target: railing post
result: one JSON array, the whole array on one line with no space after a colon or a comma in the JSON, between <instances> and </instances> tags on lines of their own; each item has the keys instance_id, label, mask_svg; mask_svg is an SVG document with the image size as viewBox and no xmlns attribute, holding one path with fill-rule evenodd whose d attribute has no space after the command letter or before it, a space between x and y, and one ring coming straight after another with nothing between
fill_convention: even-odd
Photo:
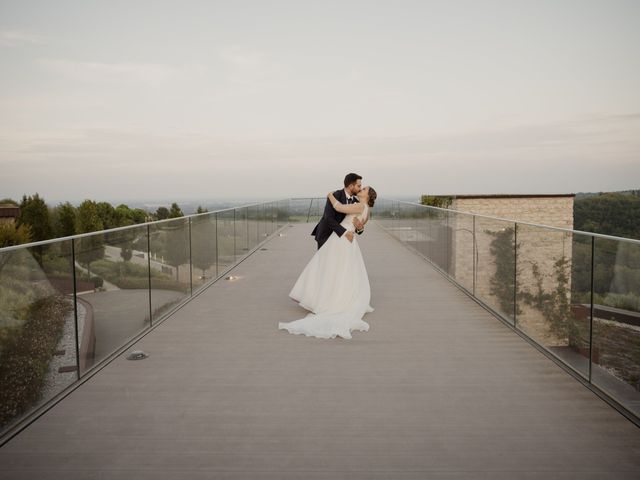
<instances>
[{"instance_id":1,"label":"railing post","mask_svg":"<svg viewBox=\"0 0 640 480\"><path fill-rule=\"evenodd\" d=\"M472 263L473 285L472 290L474 298L476 295L476 287L477 265L477 255L476 232L476 215L472 216L473 225L473 229L472 236L473 240L472 247Z\"/></svg>"},{"instance_id":2,"label":"railing post","mask_svg":"<svg viewBox=\"0 0 640 480\"><path fill-rule=\"evenodd\" d=\"M234 264L236 263L237 259L237 252L236 231L236 210L234 207L233 212L233 235L234 255Z\"/></svg>"},{"instance_id":3,"label":"railing post","mask_svg":"<svg viewBox=\"0 0 640 480\"><path fill-rule=\"evenodd\" d=\"M594 273L595 269L595 236L591 236L591 267L590 290L591 290L590 297L590 305L589 328L589 364L588 379L589 383L592 383L592 375L593 353L593 328L594 306L594 295L595 277Z\"/></svg>"},{"instance_id":4,"label":"railing post","mask_svg":"<svg viewBox=\"0 0 640 480\"><path fill-rule=\"evenodd\" d=\"M148 285L149 315L149 319L150 327L152 326L153 322L152 295L151 288L152 288L151 281L151 261L150 254L151 256L150 243L150 226L151 225L147 224L147 255L148 263L147 261L148 273Z\"/></svg>"},{"instance_id":5,"label":"railing post","mask_svg":"<svg viewBox=\"0 0 640 480\"><path fill-rule=\"evenodd\" d=\"M450 232L449 225L449 213L445 211L446 215L446 228L445 226L446 234L446 254L445 258L446 264L446 271L448 276L450 276L450 240L449 236Z\"/></svg>"},{"instance_id":6,"label":"railing post","mask_svg":"<svg viewBox=\"0 0 640 480\"><path fill-rule=\"evenodd\" d=\"M433 256L432 249L433 243L432 228L432 213L433 213L431 209L429 209L428 212L429 213L427 223L428 248L427 250L429 259L433 264Z\"/></svg>"},{"instance_id":7,"label":"railing post","mask_svg":"<svg viewBox=\"0 0 640 480\"><path fill-rule=\"evenodd\" d=\"M190 284L190 294L192 297L193 293L193 268L192 245L192 224L191 217L188 217L189 223L188 222L189 228L189 250Z\"/></svg>"},{"instance_id":8,"label":"railing post","mask_svg":"<svg viewBox=\"0 0 640 480\"><path fill-rule=\"evenodd\" d=\"M77 294L76 271L75 262L76 264L75 255L75 239L71 239L71 264L72 270L73 292L74 318L76 353L77 379L79 380L81 376L80 367L80 344L78 323Z\"/></svg>"},{"instance_id":9,"label":"railing post","mask_svg":"<svg viewBox=\"0 0 640 480\"><path fill-rule=\"evenodd\" d=\"M513 300L514 304L513 309L513 314L514 328L517 328L517 222L514 222L514 280L513 278L514 283Z\"/></svg>"},{"instance_id":10,"label":"railing post","mask_svg":"<svg viewBox=\"0 0 640 480\"><path fill-rule=\"evenodd\" d=\"M215 247L215 252L216 272L216 277L220 276L219 275L219 250L218 221L218 216L217 211L215 214L214 212L215 222L215 240L216 238Z\"/></svg>"}]
</instances>

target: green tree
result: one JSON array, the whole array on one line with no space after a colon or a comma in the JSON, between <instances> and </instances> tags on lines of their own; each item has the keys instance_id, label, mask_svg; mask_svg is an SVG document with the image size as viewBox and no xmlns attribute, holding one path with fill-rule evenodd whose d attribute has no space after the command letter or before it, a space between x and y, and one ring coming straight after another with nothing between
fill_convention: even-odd
<instances>
[{"instance_id":1,"label":"green tree","mask_svg":"<svg viewBox=\"0 0 640 480\"><path fill-rule=\"evenodd\" d=\"M115 222L117 227L130 225L134 223L132 210L128 206L124 204L120 204L115 208L114 212L114 216Z\"/></svg>"},{"instance_id":2,"label":"green tree","mask_svg":"<svg viewBox=\"0 0 640 480\"><path fill-rule=\"evenodd\" d=\"M132 214L132 218L136 224L144 223L148 221L149 221L149 216L148 212L142 209L138 208L131 210Z\"/></svg>"},{"instance_id":3,"label":"green tree","mask_svg":"<svg viewBox=\"0 0 640 480\"><path fill-rule=\"evenodd\" d=\"M77 233L81 234L86 233L103 230L104 229L104 225L100 216L97 203L91 200L84 200L77 209Z\"/></svg>"},{"instance_id":4,"label":"green tree","mask_svg":"<svg viewBox=\"0 0 640 480\"><path fill-rule=\"evenodd\" d=\"M102 224L102 229L110 229L119 226L117 222L115 210L111 204L107 202L100 202L96 204L97 212Z\"/></svg>"},{"instance_id":5,"label":"green tree","mask_svg":"<svg viewBox=\"0 0 640 480\"><path fill-rule=\"evenodd\" d=\"M169 210L165 207L159 207L156 211L155 216L157 220L161 220L168 219L170 214Z\"/></svg>"},{"instance_id":6,"label":"green tree","mask_svg":"<svg viewBox=\"0 0 640 480\"><path fill-rule=\"evenodd\" d=\"M74 235L76 232L76 208L68 202L66 202L58 205L53 212L53 224L55 236L59 238Z\"/></svg>"},{"instance_id":7,"label":"green tree","mask_svg":"<svg viewBox=\"0 0 640 480\"><path fill-rule=\"evenodd\" d=\"M169 211L169 218L176 218L183 217L184 215L178 204L174 202L174 204L173 202Z\"/></svg>"},{"instance_id":8,"label":"green tree","mask_svg":"<svg viewBox=\"0 0 640 480\"><path fill-rule=\"evenodd\" d=\"M422 195L421 200L421 204L424 205L442 208L448 208L451 204L453 199L449 196L438 196Z\"/></svg>"},{"instance_id":9,"label":"green tree","mask_svg":"<svg viewBox=\"0 0 640 480\"><path fill-rule=\"evenodd\" d=\"M0 248L22 244L31 242L31 234L29 226L23 225L17 227L10 223L0 223Z\"/></svg>"},{"instance_id":10,"label":"green tree","mask_svg":"<svg viewBox=\"0 0 640 480\"><path fill-rule=\"evenodd\" d=\"M76 251L76 257L80 263L85 265L87 269L88 279L91 275L90 266L93 261L100 259L104 256L104 243L102 235L94 235L83 237L79 239ZM98 210L97 204L91 200L84 200L78 208L77 225L78 233L86 233L98 231L103 229L103 225Z\"/></svg>"},{"instance_id":11,"label":"green tree","mask_svg":"<svg viewBox=\"0 0 640 480\"><path fill-rule=\"evenodd\" d=\"M196 213L198 214L207 213L208 211L208 209L201 207L203 206L198 206Z\"/></svg>"},{"instance_id":12,"label":"green tree","mask_svg":"<svg viewBox=\"0 0 640 480\"><path fill-rule=\"evenodd\" d=\"M626 193L619 192L605 193L583 197L576 197L574 204L574 229L630 238L640 238L640 195L637 190Z\"/></svg>"},{"instance_id":13,"label":"green tree","mask_svg":"<svg viewBox=\"0 0 640 480\"><path fill-rule=\"evenodd\" d=\"M43 198L37 193L32 196L24 195L20 204L20 216L17 222L17 226L26 225L30 228L31 232L32 241L40 241L52 238L52 232L49 210Z\"/></svg>"}]
</instances>

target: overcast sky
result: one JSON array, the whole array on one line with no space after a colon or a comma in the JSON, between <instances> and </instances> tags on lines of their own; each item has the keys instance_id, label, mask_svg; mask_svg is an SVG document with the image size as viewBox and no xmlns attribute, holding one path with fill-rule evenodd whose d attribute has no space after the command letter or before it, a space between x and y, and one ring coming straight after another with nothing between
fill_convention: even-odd
<instances>
[{"instance_id":1,"label":"overcast sky","mask_svg":"<svg viewBox=\"0 0 640 480\"><path fill-rule=\"evenodd\" d=\"M403 194L526 193L569 193L640 188L640 0L372 1L133 1L0 1L0 198L38 192L48 200L248 197L257 198L320 195L340 186L345 173L355 170L385 198Z\"/></svg>"}]
</instances>

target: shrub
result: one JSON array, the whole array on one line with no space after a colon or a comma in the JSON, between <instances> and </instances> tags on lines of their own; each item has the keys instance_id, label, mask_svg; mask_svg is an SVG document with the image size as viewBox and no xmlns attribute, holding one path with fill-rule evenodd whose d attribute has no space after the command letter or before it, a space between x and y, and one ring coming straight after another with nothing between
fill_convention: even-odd
<instances>
[{"instance_id":1,"label":"shrub","mask_svg":"<svg viewBox=\"0 0 640 480\"><path fill-rule=\"evenodd\" d=\"M0 426L4 426L19 415L25 413L40 400L49 363L54 353L63 331L66 317L72 310L72 306L62 295L52 295L34 301L28 308L25 321L21 328L12 329L4 339L4 343L0 356L0 413Z\"/></svg>"}]
</instances>

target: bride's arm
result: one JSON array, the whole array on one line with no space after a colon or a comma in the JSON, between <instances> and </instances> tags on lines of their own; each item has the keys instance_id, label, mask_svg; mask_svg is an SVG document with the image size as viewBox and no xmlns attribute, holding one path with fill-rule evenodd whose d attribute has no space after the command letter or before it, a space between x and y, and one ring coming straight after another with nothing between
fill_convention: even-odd
<instances>
[{"instance_id":1,"label":"bride's arm","mask_svg":"<svg viewBox=\"0 0 640 480\"><path fill-rule=\"evenodd\" d=\"M356 229L356 233L360 235L364 232L364 227L367 222L368 222L369 216L369 212L366 213L366 214L358 216L353 218L353 223Z\"/></svg>"},{"instance_id":2,"label":"bride's arm","mask_svg":"<svg viewBox=\"0 0 640 480\"><path fill-rule=\"evenodd\" d=\"M335 210L341 213L350 214L357 214L361 213L364 209L363 205L358 203L350 204L343 204L338 201L335 197L331 191L328 195L328 197L332 205Z\"/></svg>"}]
</instances>

